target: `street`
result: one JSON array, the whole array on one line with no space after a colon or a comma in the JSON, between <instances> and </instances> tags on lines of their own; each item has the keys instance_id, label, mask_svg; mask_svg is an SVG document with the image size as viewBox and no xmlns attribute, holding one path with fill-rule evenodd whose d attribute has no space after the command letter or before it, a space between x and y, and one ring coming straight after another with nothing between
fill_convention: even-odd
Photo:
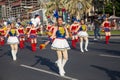
<instances>
[{"instance_id":1,"label":"street","mask_svg":"<svg viewBox=\"0 0 120 80\"><path fill-rule=\"evenodd\" d=\"M81 53L79 47L79 43L77 43L77 49L73 49L69 50L69 59L65 67L65 71L66 71L65 77L63 77L59 76L58 71L58 69L55 63L55 62L57 59L57 57L56 52L50 49L50 44L45 48L47 49L41 50L39 48L39 44L44 42L47 39L45 38L40 38L39 36L38 40L37 49L36 53L31 51L30 43L26 43L25 49L19 49L17 56L17 61L13 61L11 56L9 44L8 46L6 43L4 47L0 47L0 80L120 80L120 38L114 39L113 37L110 41L110 44L107 45L105 44L103 39L99 41L93 41L93 39L89 39L89 41L88 52Z\"/></svg>"}]
</instances>

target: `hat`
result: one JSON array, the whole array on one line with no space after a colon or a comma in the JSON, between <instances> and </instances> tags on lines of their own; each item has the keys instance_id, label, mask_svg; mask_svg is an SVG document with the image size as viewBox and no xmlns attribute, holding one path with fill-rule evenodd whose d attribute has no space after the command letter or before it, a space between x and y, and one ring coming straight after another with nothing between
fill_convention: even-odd
<instances>
[{"instance_id":1,"label":"hat","mask_svg":"<svg viewBox=\"0 0 120 80\"><path fill-rule=\"evenodd\" d=\"M80 20L77 20L77 22L80 22Z\"/></svg>"},{"instance_id":2,"label":"hat","mask_svg":"<svg viewBox=\"0 0 120 80\"><path fill-rule=\"evenodd\" d=\"M34 24L30 21L29 24L32 25Z\"/></svg>"},{"instance_id":3,"label":"hat","mask_svg":"<svg viewBox=\"0 0 120 80\"><path fill-rule=\"evenodd\" d=\"M18 25L20 26L21 24L19 21Z\"/></svg>"},{"instance_id":4,"label":"hat","mask_svg":"<svg viewBox=\"0 0 120 80\"><path fill-rule=\"evenodd\" d=\"M78 20L76 19L74 19L74 22L78 22Z\"/></svg>"},{"instance_id":5,"label":"hat","mask_svg":"<svg viewBox=\"0 0 120 80\"><path fill-rule=\"evenodd\" d=\"M8 20L7 25L10 25L12 23L9 21Z\"/></svg>"},{"instance_id":6,"label":"hat","mask_svg":"<svg viewBox=\"0 0 120 80\"><path fill-rule=\"evenodd\" d=\"M2 23L5 25L3 26L7 26L7 22Z\"/></svg>"},{"instance_id":7,"label":"hat","mask_svg":"<svg viewBox=\"0 0 120 80\"><path fill-rule=\"evenodd\" d=\"M35 18L39 16L37 13L35 16Z\"/></svg>"}]
</instances>

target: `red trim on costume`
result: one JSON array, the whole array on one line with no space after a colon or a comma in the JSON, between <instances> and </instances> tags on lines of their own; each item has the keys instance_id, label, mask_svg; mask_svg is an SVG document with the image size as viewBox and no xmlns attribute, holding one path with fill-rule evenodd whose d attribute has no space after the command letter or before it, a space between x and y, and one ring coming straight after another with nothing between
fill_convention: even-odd
<instances>
[{"instance_id":1,"label":"red trim on costume","mask_svg":"<svg viewBox=\"0 0 120 80\"><path fill-rule=\"evenodd\" d=\"M104 25L104 27L110 27L110 22L105 22Z\"/></svg>"},{"instance_id":2,"label":"red trim on costume","mask_svg":"<svg viewBox=\"0 0 120 80\"><path fill-rule=\"evenodd\" d=\"M72 40L72 47L75 48L76 48L76 44L75 40Z\"/></svg>"},{"instance_id":3,"label":"red trim on costume","mask_svg":"<svg viewBox=\"0 0 120 80\"><path fill-rule=\"evenodd\" d=\"M49 32L52 27L51 25L50 25L48 25L46 29L47 29Z\"/></svg>"},{"instance_id":4,"label":"red trim on costume","mask_svg":"<svg viewBox=\"0 0 120 80\"><path fill-rule=\"evenodd\" d=\"M37 31L35 30L31 30L30 34L36 34Z\"/></svg>"},{"instance_id":5,"label":"red trim on costume","mask_svg":"<svg viewBox=\"0 0 120 80\"><path fill-rule=\"evenodd\" d=\"M3 46L4 46L5 42L4 39L5 31L2 29L0 29L0 37L1 35L0 40L0 45Z\"/></svg>"},{"instance_id":6,"label":"red trim on costume","mask_svg":"<svg viewBox=\"0 0 120 80\"><path fill-rule=\"evenodd\" d=\"M24 29L18 29L19 34L24 34Z\"/></svg>"},{"instance_id":7,"label":"red trim on costume","mask_svg":"<svg viewBox=\"0 0 120 80\"><path fill-rule=\"evenodd\" d=\"M20 44L19 45L22 50L24 47L24 41L20 41Z\"/></svg>"},{"instance_id":8,"label":"red trim on costume","mask_svg":"<svg viewBox=\"0 0 120 80\"><path fill-rule=\"evenodd\" d=\"M53 26L51 31L53 34L54 28Z\"/></svg>"},{"instance_id":9,"label":"red trim on costume","mask_svg":"<svg viewBox=\"0 0 120 80\"><path fill-rule=\"evenodd\" d=\"M29 32L31 28L29 27L25 28L27 29L27 32Z\"/></svg>"},{"instance_id":10,"label":"red trim on costume","mask_svg":"<svg viewBox=\"0 0 120 80\"><path fill-rule=\"evenodd\" d=\"M78 24L72 24L70 28L70 30L73 34L79 26Z\"/></svg>"},{"instance_id":11,"label":"red trim on costume","mask_svg":"<svg viewBox=\"0 0 120 80\"><path fill-rule=\"evenodd\" d=\"M106 36L105 40L106 38L106 44L110 43L109 42L109 36Z\"/></svg>"},{"instance_id":12,"label":"red trim on costume","mask_svg":"<svg viewBox=\"0 0 120 80\"><path fill-rule=\"evenodd\" d=\"M32 43L31 46L33 52L37 51L36 50L36 43Z\"/></svg>"},{"instance_id":13,"label":"red trim on costume","mask_svg":"<svg viewBox=\"0 0 120 80\"><path fill-rule=\"evenodd\" d=\"M0 36L4 36L5 35L5 31L2 29L0 29Z\"/></svg>"}]
</instances>

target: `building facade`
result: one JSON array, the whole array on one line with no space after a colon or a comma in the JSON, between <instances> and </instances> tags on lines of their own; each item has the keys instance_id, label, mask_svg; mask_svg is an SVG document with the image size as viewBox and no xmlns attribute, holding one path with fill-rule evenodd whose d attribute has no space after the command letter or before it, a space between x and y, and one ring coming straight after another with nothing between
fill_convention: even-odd
<instances>
[{"instance_id":1,"label":"building facade","mask_svg":"<svg viewBox=\"0 0 120 80\"><path fill-rule=\"evenodd\" d=\"M40 8L39 1L40 0L0 0L1 10L1 14L3 15L1 15L3 19L7 19L11 17L20 18L29 18L29 12L36 10Z\"/></svg>"}]
</instances>

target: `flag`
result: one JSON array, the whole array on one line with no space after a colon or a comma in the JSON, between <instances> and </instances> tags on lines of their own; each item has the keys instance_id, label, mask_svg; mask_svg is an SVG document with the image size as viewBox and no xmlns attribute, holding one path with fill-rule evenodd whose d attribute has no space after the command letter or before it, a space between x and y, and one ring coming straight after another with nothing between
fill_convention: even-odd
<instances>
[{"instance_id":1,"label":"flag","mask_svg":"<svg viewBox=\"0 0 120 80\"><path fill-rule=\"evenodd\" d=\"M58 12L57 10L54 10L53 15L56 19L57 18L59 17Z\"/></svg>"}]
</instances>

